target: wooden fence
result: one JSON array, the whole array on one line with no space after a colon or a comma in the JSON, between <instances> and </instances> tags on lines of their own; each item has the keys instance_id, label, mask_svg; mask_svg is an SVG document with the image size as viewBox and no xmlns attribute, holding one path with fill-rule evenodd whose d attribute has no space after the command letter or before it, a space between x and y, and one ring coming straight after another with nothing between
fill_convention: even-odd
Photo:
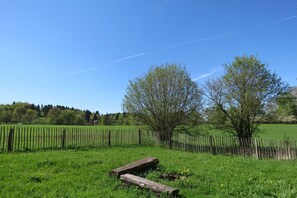
<instances>
[{"instance_id":1,"label":"wooden fence","mask_svg":"<svg viewBox=\"0 0 297 198\"><path fill-rule=\"evenodd\" d=\"M65 128L59 127L35 127L19 126L11 128L2 126L0 129L0 152L26 151L30 151L44 149L55 149L89 147L93 147L117 145L134 145L138 144L147 145L154 145L154 139L151 134L148 130L105 130L93 128L81 128L75 127L71 128L69 127Z\"/></svg>"},{"instance_id":2,"label":"wooden fence","mask_svg":"<svg viewBox=\"0 0 297 198\"><path fill-rule=\"evenodd\" d=\"M278 141L280 140L258 139L254 139L244 138L240 139L235 137L221 136L203 136L199 135L195 136L186 134L177 134L173 136L172 145L173 149L188 151L193 152L202 152L209 153L215 155L237 155L253 157L257 159L277 159L292 160L297 159L297 146L296 141L290 140Z\"/></svg>"},{"instance_id":3,"label":"wooden fence","mask_svg":"<svg viewBox=\"0 0 297 198\"><path fill-rule=\"evenodd\" d=\"M105 130L93 128L65 127L67 128L47 126L43 127L17 126L12 128L4 126L0 126L0 152L6 152L29 151L44 149L56 149L106 146L117 145L140 145L159 146L160 144L155 138L152 132L148 130ZM172 139L172 149L194 152L202 152L217 155L239 155L253 157L257 159L283 159L290 160L297 159L297 146L296 141L291 141L289 140L283 141L260 139L241 139L233 137L221 136L208 136L181 134L175 134Z\"/></svg>"}]
</instances>

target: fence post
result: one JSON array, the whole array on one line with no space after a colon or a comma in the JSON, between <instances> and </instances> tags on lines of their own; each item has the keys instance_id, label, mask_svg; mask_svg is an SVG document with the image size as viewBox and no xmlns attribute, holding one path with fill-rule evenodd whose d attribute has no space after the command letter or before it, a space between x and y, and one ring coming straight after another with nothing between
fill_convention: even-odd
<instances>
[{"instance_id":1,"label":"fence post","mask_svg":"<svg viewBox=\"0 0 297 198\"><path fill-rule=\"evenodd\" d=\"M139 128L138 133L138 144L141 145L141 130Z\"/></svg>"},{"instance_id":2,"label":"fence post","mask_svg":"<svg viewBox=\"0 0 297 198\"><path fill-rule=\"evenodd\" d=\"M211 134L209 137L210 149L210 153L214 155L216 154L215 151L213 144L213 137Z\"/></svg>"},{"instance_id":3,"label":"fence post","mask_svg":"<svg viewBox=\"0 0 297 198\"><path fill-rule=\"evenodd\" d=\"M66 132L66 129L64 128L62 133L61 146L63 148L65 148Z\"/></svg>"},{"instance_id":4,"label":"fence post","mask_svg":"<svg viewBox=\"0 0 297 198\"><path fill-rule=\"evenodd\" d=\"M111 146L111 131L109 129L108 134L108 146Z\"/></svg>"},{"instance_id":5,"label":"fence post","mask_svg":"<svg viewBox=\"0 0 297 198\"><path fill-rule=\"evenodd\" d=\"M12 152L13 150L13 145L14 133L14 129L13 126L10 130L8 138L8 152Z\"/></svg>"},{"instance_id":6,"label":"fence post","mask_svg":"<svg viewBox=\"0 0 297 198\"><path fill-rule=\"evenodd\" d=\"M258 150L257 140L255 139L254 138L255 149L255 153L257 161L259 159Z\"/></svg>"}]
</instances>

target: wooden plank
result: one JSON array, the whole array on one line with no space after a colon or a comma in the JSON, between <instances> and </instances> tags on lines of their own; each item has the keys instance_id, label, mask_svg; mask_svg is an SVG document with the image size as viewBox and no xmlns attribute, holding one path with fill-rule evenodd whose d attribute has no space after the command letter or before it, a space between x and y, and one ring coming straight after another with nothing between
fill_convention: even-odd
<instances>
[{"instance_id":1,"label":"wooden plank","mask_svg":"<svg viewBox=\"0 0 297 198\"><path fill-rule=\"evenodd\" d=\"M179 190L178 189L152 181L141 177L130 174L125 174L120 176L120 179L126 183L131 184L137 185L138 187L148 189L158 193L166 193L170 195L174 196L178 195Z\"/></svg>"},{"instance_id":2,"label":"wooden plank","mask_svg":"<svg viewBox=\"0 0 297 198\"><path fill-rule=\"evenodd\" d=\"M108 146L112 145L111 144L111 134L109 129L108 134Z\"/></svg>"},{"instance_id":3,"label":"wooden plank","mask_svg":"<svg viewBox=\"0 0 297 198\"><path fill-rule=\"evenodd\" d=\"M3 127L0 127L0 151L5 152L2 150L1 143L2 143L1 140L3 131Z\"/></svg>"},{"instance_id":4,"label":"wooden plank","mask_svg":"<svg viewBox=\"0 0 297 198\"><path fill-rule=\"evenodd\" d=\"M8 128L6 128L3 133L3 139L2 150L4 153L5 147L5 142L6 138L5 137L6 131L8 131Z\"/></svg>"},{"instance_id":5,"label":"wooden plank","mask_svg":"<svg viewBox=\"0 0 297 198\"><path fill-rule=\"evenodd\" d=\"M8 152L12 152L13 150L13 146L14 132L14 128L11 128L9 133L7 147L8 145Z\"/></svg>"},{"instance_id":6,"label":"wooden plank","mask_svg":"<svg viewBox=\"0 0 297 198\"><path fill-rule=\"evenodd\" d=\"M159 162L160 161L156 158L152 157L149 157L142 159L120 167L112 170L113 171L109 174L112 176L114 176L118 177L123 174L128 173L130 173L142 170L149 168L156 168L156 167Z\"/></svg>"}]
</instances>

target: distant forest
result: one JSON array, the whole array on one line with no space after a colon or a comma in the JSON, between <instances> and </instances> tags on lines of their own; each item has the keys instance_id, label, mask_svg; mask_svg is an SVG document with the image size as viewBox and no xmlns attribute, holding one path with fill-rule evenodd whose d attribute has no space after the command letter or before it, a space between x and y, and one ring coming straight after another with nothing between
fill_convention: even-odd
<instances>
[{"instance_id":1,"label":"distant forest","mask_svg":"<svg viewBox=\"0 0 297 198\"><path fill-rule=\"evenodd\" d=\"M114 113L100 114L99 111L93 112L86 110L81 110L76 108L59 105L54 106L49 104L47 105L36 105L25 102L14 102L11 104L0 104L0 124L39 124L62 125L140 125L141 123L134 118L130 113ZM267 111L265 117L261 121L261 123L278 123L297 124L297 87L291 87L291 91L279 97L274 101L272 101L266 110ZM225 122L226 118L218 112L215 107L210 107L205 109L196 116L199 123L218 122ZM260 122L256 120L256 122Z\"/></svg>"},{"instance_id":2,"label":"distant forest","mask_svg":"<svg viewBox=\"0 0 297 198\"><path fill-rule=\"evenodd\" d=\"M27 124L41 124L64 125L137 125L139 124L132 116L127 113L122 113L100 114L99 111L93 112L86 110L82 110L71 107L59 105L54 106L50 104L46 105L37 105L28 103L20 102L14 102L11 104L0 105L0 123L5 124L20 124L18 123Z\"/></svg>"}]
</instances>

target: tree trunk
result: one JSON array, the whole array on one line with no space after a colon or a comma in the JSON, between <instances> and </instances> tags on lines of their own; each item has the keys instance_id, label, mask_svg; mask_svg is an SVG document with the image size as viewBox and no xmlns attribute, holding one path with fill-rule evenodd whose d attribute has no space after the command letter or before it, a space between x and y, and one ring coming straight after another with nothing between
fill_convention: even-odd
<instances>
[{"instance_id":1,"label":"tree trunk","mask_svg":"<svg viewBox=\"0 0 297 198\"><path fill-rule=\"evenodd\" d=\"M164 131L162 132L157 132L156 137L157 135L158 140L163 144L167 144L165 145L169 146L169 148L172 148L172 138L173 132L168 131L164 132Z\"/></svg>"},{"instance_id":2,"label":"tree trunk","mask_svg":"<svg viewBox=\"0 0 297 198\"><path fill-rule=\"evenodd\" d=\"M244 138L239 138L240 148L240 153L245 156L251 156L253 153L253 147L252 138L246 138L242 137Z\"/></svg>"}]
</instances>

